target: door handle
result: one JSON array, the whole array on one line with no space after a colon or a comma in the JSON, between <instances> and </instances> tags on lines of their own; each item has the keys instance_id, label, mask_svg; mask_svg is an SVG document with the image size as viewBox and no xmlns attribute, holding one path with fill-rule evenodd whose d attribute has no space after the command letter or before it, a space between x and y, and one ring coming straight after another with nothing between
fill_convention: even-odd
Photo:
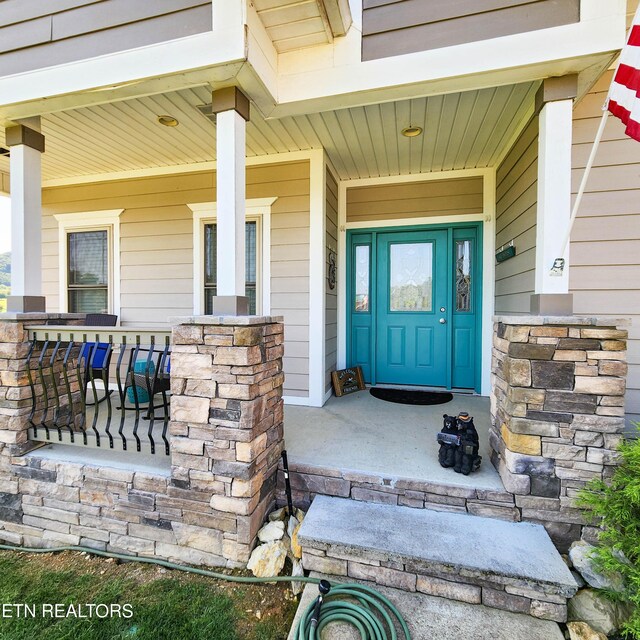
<instances>
[{"instance_id":1,"label":"door handle","mask_svg":"<svg viewBox=\"0 0 640 640\"><path fill-rule=\"evenodd\" d=\"M440 324L446 324L446 319L444 318L440 318L439 321Z\"/></svg>"}]
</instances>

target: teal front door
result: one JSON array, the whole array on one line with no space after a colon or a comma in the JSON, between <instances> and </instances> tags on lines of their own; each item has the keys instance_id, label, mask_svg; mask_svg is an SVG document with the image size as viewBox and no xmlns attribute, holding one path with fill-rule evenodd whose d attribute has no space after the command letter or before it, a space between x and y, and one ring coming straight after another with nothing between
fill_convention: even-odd
<instances>
[{"instance_id":1,"label":"teal front door","mask_svg":"<svg viewBox=\"0 0 640 640\"><path fill-rule=\"evenodd\" d=\"M447 386L447 331L445 314L447 305L447 232L443 230L383 233L377 234L376 242L377 270L376 313L376 382L383 383L435 386Z\"/></svg>"},{"instance_id":2,"label":"teal front door","mask_svg":"<svg viewBox=\"0 0 640 640\"><path fill-rule=\"evenodd\" d=\"M464 225L350 231L348 235L348 297L347 366L361 366L367 383L377 383L480 390L481 251L482 225L469 223Z\"/></svg>"}]
</instances>

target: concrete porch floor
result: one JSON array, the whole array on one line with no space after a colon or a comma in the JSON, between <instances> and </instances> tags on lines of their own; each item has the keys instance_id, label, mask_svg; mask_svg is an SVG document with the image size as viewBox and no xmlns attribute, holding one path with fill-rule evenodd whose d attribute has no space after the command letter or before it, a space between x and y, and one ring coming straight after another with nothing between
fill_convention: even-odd
<instances>
[{"instance_id":1,"label":"concrete porch floor","mask_svg":"<svg viewBox=\"0 0 640 640\"><path fill-rule=\"evenodd\" d=\"M455 393L453 400L445 404L426 406L396 404L374 398L367 389L338 399L335 395L321 408L287 405L284 414L285 445L290 463L300 464L380 475L393 478L404 478L504 492L502 483L489 458L488 432L490 424L489 398ZM456 415L465 410L472 416L480 438L480 453L483 459L479 470L466 476L440 466L437 458L439 446L435 436L442 427L444 413Z\"/></svg>"}]
</instances>

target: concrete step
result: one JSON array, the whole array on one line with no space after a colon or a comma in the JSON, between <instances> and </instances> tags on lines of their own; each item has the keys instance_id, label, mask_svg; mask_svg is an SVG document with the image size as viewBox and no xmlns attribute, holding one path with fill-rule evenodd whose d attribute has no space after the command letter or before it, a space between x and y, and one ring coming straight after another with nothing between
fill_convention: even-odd
<instances>
[{"instance_id":1,"label":"concrete step","mask_svg":"<svg viewBox=\"0 0 640 640\"><path fill-rule=\"evenodd\" d=\"M453 601L420 593L412 593L388 587L375 587L379 592L390 600L398 609L408 625L412 640L564 640L564 636L556 622L532 618L528 615L499 610L481 605L476 605ZM328 624L321 635L321 640L360 640L361 636L354 627L342 623L334 622ZM310 584L305 587L288 640L295 640L294 632L300 618L309 605L318 595L317 585ZM360 582L313 573L313 577L328 578L334 585L339 582Z\"/></svg>"},{"instance_id":2,"label":"concrete step","mask_svg":"<svg viewBox=\"0 0 640 640\"><path fill-rule=\"evenodd\" d=\"M516 523L475 516L317 496L311 506L299 532L299 540L303 550L303 566L308 570L372 581L378 584L496 608L561 622L566 620L566 601L577 592L577 585L543 526L527 523Z\"/></svg>"}]
</instances>

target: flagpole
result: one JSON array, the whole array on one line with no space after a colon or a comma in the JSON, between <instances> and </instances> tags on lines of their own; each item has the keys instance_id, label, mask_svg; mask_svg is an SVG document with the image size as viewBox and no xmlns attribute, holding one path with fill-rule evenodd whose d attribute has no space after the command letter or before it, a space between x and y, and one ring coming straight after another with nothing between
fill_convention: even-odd
<instances>
[{"instance_id":1,"label":"flagpole","mask_svg":"<svg viewBox=\"0 0 640 640\"><path fill-rule=\"evenodd\" d=\"M597 152L600 143L604 132L608 117L609 112L605 105L600 123L591 151L576 197L571 214L568 227L560 251L560 257L563 256L568 246L572 230L586 187L587 183Z\"/></svg>"},{"instance_id":2,"label":"flagpole","mask_svg":"<svg viewBox=\"0 0 640 640\"><path fill-rule=\"evenodd\" d=\"M567 249L572 231L594 161L600 143L605 129L609 113L610 98L613 84L609 87L603 107L603 114L600 123L591 151L576 197L571 213L568 228L563 239L561 247L560 256L556 258L550 270L550 274L558 276L562 275L566 263L562 257ZM636 11L635 15L625 41L628 45L634 28L640 24L640 5ZM618 57L613 76L614 82L621 64L624 50L624 47Z\"/></svg>"}]
</instances>

